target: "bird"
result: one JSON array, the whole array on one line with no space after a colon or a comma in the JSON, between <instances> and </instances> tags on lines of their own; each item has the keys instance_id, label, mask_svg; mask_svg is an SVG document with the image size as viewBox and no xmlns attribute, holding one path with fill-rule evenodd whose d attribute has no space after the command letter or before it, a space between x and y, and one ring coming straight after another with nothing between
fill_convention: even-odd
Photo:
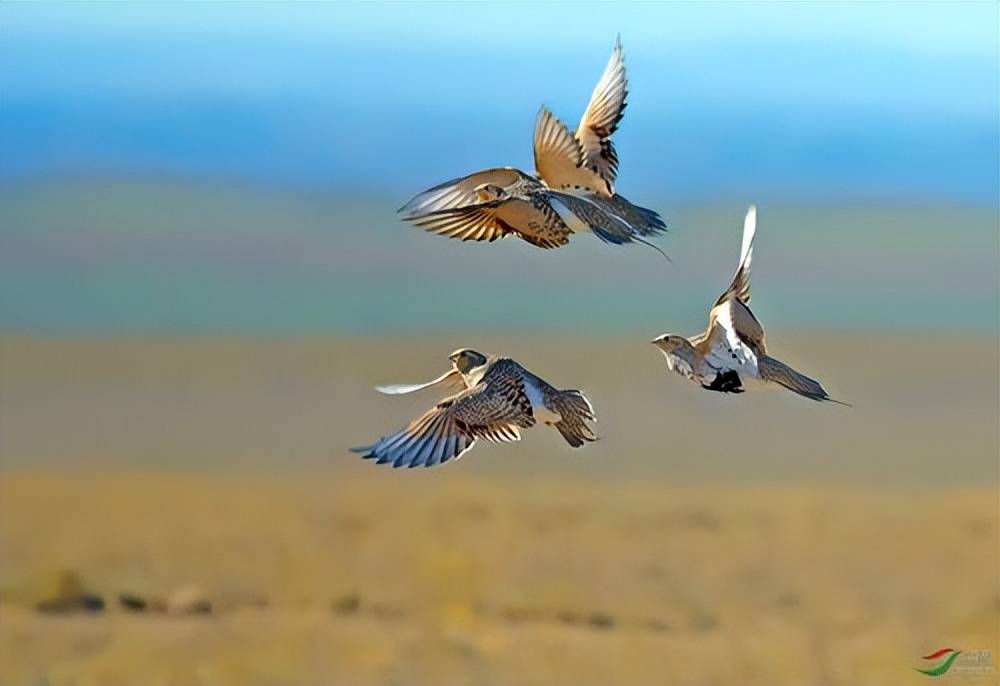
<instances>
[{"instance_id":1,"label":"bird","mask_svg":"<svg viewBox=\"0 0 1000 686\"><path fill-rule=\"evenodd\" d=\"M532 176L512 167L504 167L484 170L442 183L416 196L400 209L404 219L433 233L466 241L493 241L506 236L515 236L539 248L556 248L566 245L573 233L590 231L607 243L622 244L635 240L635 230L619 217L604 209L590 198L561 192L549 188Z\"/></svg>"},{"instance_id":2,"label":"bird","mask_svg":"<svg viewBox=\"0 0 1000 686\"><path fill-rule=\"evenodd\" d=\"M615 191L619 159L611 137L617 130L627 107L628 85L620 34L616 39L611 56L593 92L575 132L570 132L567 126L543 105L537 117L534 139L534 156L537 177L550 187L567 192L592 196L599 205L621 217L641 235L646 236L666 231L666 225L656 212L633 204Z\"/></svg>"},{"instance_id":3,"label":"bird","mask_svg":"<svg viewBox=\"0 0 1000 686\"><path fill-rule=\"evenodd\" d=\"M456 391L399 431L385 436L370 445L349 449L379 464L390 464L394 467L430 467L458 459L481 439L493 442L511 442L520 440L520 429L527 429L539 422L555 427L570 446L577 448L598 439L587 422L597 422L593 407L587 397L577 390L559 390L527 370L511 358L487 355L468 348L461 348L450 354L451 369L432 381L423 384L379 386L375 390L390 395L404 394L442 385Z\"/></svg>"},{"instance_id":4,"label":"bird","mask_svg":"<svg viewBox=\"0 0 1000 686\"><path fill-rule=\"evenodd\" d=\"M646 244L663 254L660 249L642 238L665 230L665 224L654 211L635 206L613 191L619 160L610 139L621 117L627 92L619 39L610 62L592 97L576 136L545 107L540 110L535 126L534 149L536 173L532 175L513 167L494 167L444 182L418 194L399 209L403 219L434 233L466 241L494 241L505 236L516 236L537 247L554 248L567 245L572 234L589 231L605 242L619 245L634 242Z\"/></svg>"},{"instance_id":5,"label":"bird","mask_svg":"<svg viewBox=\"0 0 1000 686\"><path fill-rule=\"evenodd\" d=\"M730 284L715 302L710 311L708 327L703 333L690 337L667 333L656 337L651 341L665 356L668 368L711 391L737 394L749 389L775 384L812 400L848 404L831 398L821 384L768 354L764 329L750 309L750 274L756 225L756 206L750 206L745 218L740 256L736 272Z\"/></svg>"}]
</instances>

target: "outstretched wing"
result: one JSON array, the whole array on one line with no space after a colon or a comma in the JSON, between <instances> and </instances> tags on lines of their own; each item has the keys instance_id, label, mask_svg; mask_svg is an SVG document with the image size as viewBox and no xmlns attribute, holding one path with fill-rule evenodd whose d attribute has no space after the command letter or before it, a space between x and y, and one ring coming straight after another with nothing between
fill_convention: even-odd
<instances>
[{"instance_id":1,"label":"outstretched wing","mask_svg":"<svg viewBox=\"0 0 1000 686\"><path fill-rule=\"evenodd\" d=\"M484 184L491 184L506 188L524 179L531 179L526 174L514 168L504 167L484 170L442 183L419 194L406 203L399 211L405 219L413 219L431 212L459 208L476 204L480 201L474 189Z\"/></svg>"},{"instance_id":2,"label":"outstretched wing","mask_svg":"<svg viewBox=\"0 0 1000 686\"><path fill-rule=\"evenodd\" d=\"M478 385L443 401L401 430L379 439L374 445L351 449L367 459L375 459L378 464L391 464L395 467L435 466L460 457L480 438L496 442L520 441L519 427L531 426L534 422L520 375L503 366L495 371L493 366Z\"/></svg>"},{"instance_id":3,"label":"outstretched wing","mask_svg":"<svg viewBox=\"0 0 1000 686\"><path fill-rule=\"evenodd\" d=\"M720 296L716 302L716 306L733 297L745 304L750 304L750 278L753 249L753 243L756 231L756 206L750 206L745 218L740 257L737 269L730 285Z\"/></svg>"},{"instance_id":4,"label":"outstretched wing","mask_svg":"<svg viewBox=\"0 0 1000 686\"><path fill-rule=\"evenodd\" d=\"M710 312L708 331L700 341L701 351L713 356L716 363L731 360L732 368L739 369L749 365L756 371L759 357L766 353L766 338L763 328L748 306L750 298L750 270L756 226L756 207L750 206L745 219L740 258L736 272L730 285L717 300Z\"/></svg>"},{"instance_id":5,"label":"outstretched wing","mask_svg":"<svg viewBox=\"0 0 1000 686\"><path fill-rule=\"evenodd\" d=\"M465 241L492 241L514 232L513 228L506 224L499 218L497 210L503 201L495 201L487 203L439 210L407 219L416 225L436 234Z\"/></svg>"},{"instance_id":6,"label":"outstretched wing","mask_svg":"<svg viewBox=\"0 0 1000 686\"><path fill-rule=\"evenodd\" d=\"M505 235L514 234L540 247L547 248L559 247L567 243L572 232L555 208L547 201L543 194L531 199L516 197L463 207L438 211L409 220L415 224L437 234L462 240L493 241Z\"/></svg>"},{"instance_id":7,"label":"outstretched wing","mask_svg":"<svg viewBox=\"0 0 1000 686\"><path fill-rule=\"evenodd\" d=\"M448 387L455 391L465 390L466 386L463 376L457 370L453 368L442 375L431 381L421 384L396 384L376 386L376 390L381 393L388 395L400 395L414 392L440 385Z\"/></svg>"},{"instance_id":8,"label":"outstretched wing","mask_svg":"<svg viewBox=\"0 0 1000 686\"><path fill-rule=\"evenodd\" d=\"M477 437L456 421L452 413L442 404L433 408L398 432L381 438L371 446L351 448L352 452L360 453L366 459L374 459L377 464L391 464L395 467L435 466L460 457L475 445Z\"/></svg>"},{"instance_id":9,"label":"outstretched wing","mask_svg":"<svg viewBox=\"0 0 1000 686\"><path fill-rule=\"evenodd\" d=\"M587 172L580 169L583 162L583 155L579 143L570 130L549 110L544 106L540 109L536 122L533 147L536 172L537 176L552 188L564 188L568 185L572 186L576 177ZM592 175L588 175L585 181L593 184Z\"/></svg>"},{"instance_id":10,"label":"outstretched wing","mask_svg":"<svg viewBox=\"0 0 1000 686\"><path fill-rule=\"evenodd\" d=\"M618 157L610 138L617 129L627 104L628 88L622 46L618 36L610 58L600 80L594 90L576 132L576 137L582 149L584 166L602 178L609 195L613 195L618 169Z\"/></svg>"}]
</instances>

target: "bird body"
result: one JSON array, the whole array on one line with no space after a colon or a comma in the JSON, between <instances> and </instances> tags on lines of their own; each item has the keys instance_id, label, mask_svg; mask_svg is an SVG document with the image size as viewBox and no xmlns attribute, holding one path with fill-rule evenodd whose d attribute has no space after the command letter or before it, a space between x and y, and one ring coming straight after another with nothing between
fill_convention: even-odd
<instances>
[{"instance_id":1,"label":"bird body","mask_svg":"<svg viewBox=\"0 0 1000 686\"><path fill-rule=\"evenodd\" d=\"M756 207L751 207L746 216L740 258L736 272L729 286L718 298L710 311L708 328L702 333L689 338L673 334L663 334L652 341L665 356L668 368L709 390L727 393L739 393L776 384L812 400L838 402L831 399L821 384L769 355L764 329L750 309L750 272L756 228Z\"/></svg>"},{"instance_id":2,"label":"bird body","mask_svg":"<svg viewBox=\"0 0 1000 686\"><path fill-rule=\"evenodd\" d=\"M497 442L520 441L520 429L530 428L538 422L554 426L574 448L597 439L586 422L596 420L591 403L577 390L558 390L510 358L484 355L470 349L459 349L449 356L454 368L426 385L379 387L380 391L391 394L407 393L441 384L460 389L457 393L441 401L402 430L379 439L373 445L351 449L380 464L390 463L395 467L435 466L460 457L481 439Z\"/></svg>"}]
</instances>

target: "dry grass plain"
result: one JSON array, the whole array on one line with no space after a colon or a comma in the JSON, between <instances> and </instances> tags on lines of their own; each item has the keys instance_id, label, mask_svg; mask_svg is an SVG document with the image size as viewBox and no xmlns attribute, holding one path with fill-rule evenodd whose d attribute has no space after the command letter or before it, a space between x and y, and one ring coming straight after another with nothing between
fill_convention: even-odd
<instances>
[{"instance_id":1,"label":"dry grass plain","mask_svg":"<svg viewBox=\"0 0 1000 686\"><path fill-rule=\"evenodd\" d=\"M909 347L902 338L772 336L775 351L817 376L855 408L823 407L773 392L748 401L702 393L665 374L655 352L624 341L506 340L482 348L508 351L558 385L584 387L597 405L603 441L571 455L554 435L530 431L521 446L481 446L453 467L416 471L376 468L343 451L403 422L431 398L383 398L368 390L373 382L421 380L436 374L447 351L466 341L420 340L401 350L392 340L284 342L0 339L2 466L0 484L0 685L234 685L627 684L843 686L922 684L918 656L943 646L998 651L1000 605L995 342L987 340L956 341L964 357L927 366L927 352L942 340ZM201 586L214 605L209 616L128 613L114 602L122 591L157 597L187 585ZM105 613L48 615L34 609L68 576L109 600ZM997 684L994 676L946 675L935 683ZM986 360L975 370L960 361Z\"/></svg>"}]
</instances>

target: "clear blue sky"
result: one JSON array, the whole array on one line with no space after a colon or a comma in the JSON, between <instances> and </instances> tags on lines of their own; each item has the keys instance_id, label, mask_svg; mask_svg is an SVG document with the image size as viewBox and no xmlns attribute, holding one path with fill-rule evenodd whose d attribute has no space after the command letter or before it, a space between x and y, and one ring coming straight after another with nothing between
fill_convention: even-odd
<instances>
[{"instance_id":1,"label":"clear blue sky","mask_svg":"<svg viewBox=\"0 0 1000 686\"><path fill-rule=\"evenodd\" d=\"M242 180L402 197L427 185L478 168L506 163L531 169L530 138L535 112L543 102L574 123L603 67L616 33L623 36L632 89L631 104L618 137L623 192L685 201L784 198L995 202L997 185L998 3L687 3L614 5L147 3L4 3L0 4L0 122L1 180L87 175L113 177L137 174Z\"/></svg>"}]
</instances>

